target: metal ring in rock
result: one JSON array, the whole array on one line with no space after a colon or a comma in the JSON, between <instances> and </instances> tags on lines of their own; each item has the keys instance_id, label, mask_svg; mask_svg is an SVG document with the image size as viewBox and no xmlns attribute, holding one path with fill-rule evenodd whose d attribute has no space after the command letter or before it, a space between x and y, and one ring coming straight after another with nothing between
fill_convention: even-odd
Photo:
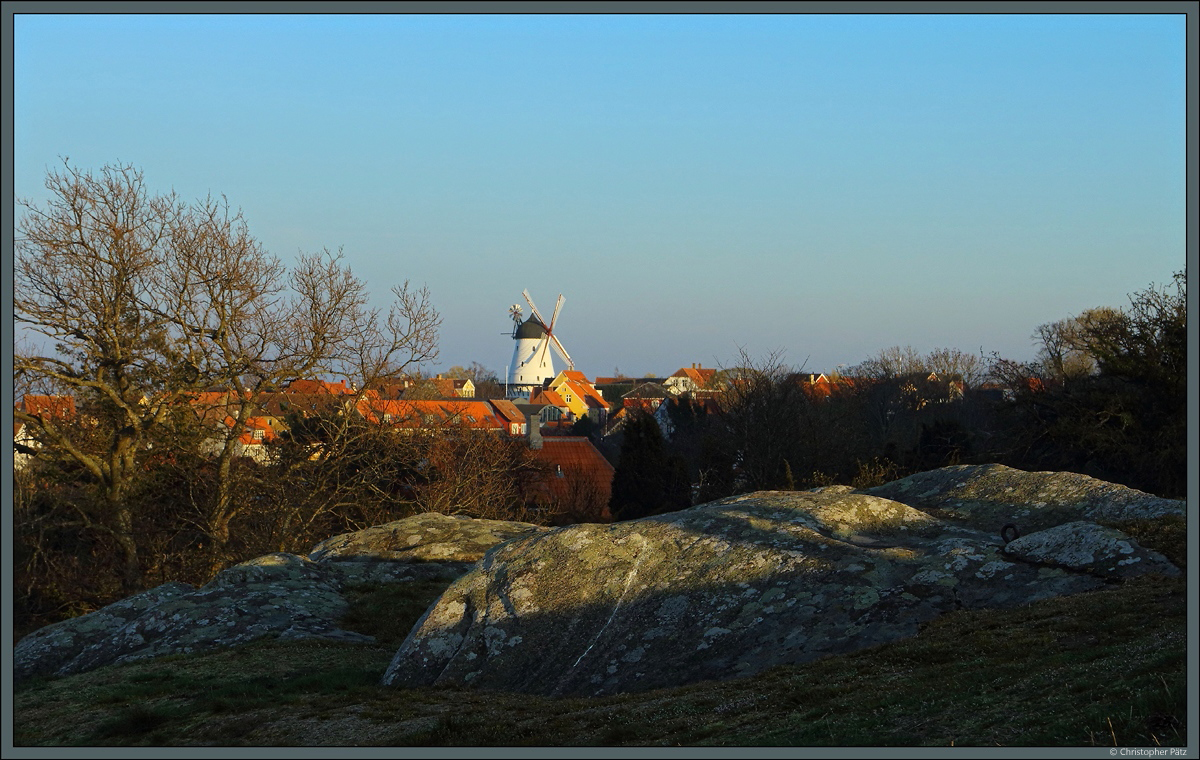
<instances>
[{"instance_id":1,"label":"metal ring in rock","mask_svg":"<svg viewBox=\"0 0 1200 760\"><path fill-rule=\"evenodd\" d=\"M1008 523L1001 528L1000 535L1005 545L1016 539L1020 538L1020 532L1017 526L1012 523Z\"/></svg>"}]
</instances>

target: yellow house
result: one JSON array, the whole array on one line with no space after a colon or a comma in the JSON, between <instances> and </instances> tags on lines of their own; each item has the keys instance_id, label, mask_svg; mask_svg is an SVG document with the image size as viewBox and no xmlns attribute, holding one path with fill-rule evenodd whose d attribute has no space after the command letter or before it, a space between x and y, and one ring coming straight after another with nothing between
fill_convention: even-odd
<instances>
[{"instance_id":1,"label":"yellow house","mask_svg":"<svg viewBox=\"0 0 1200 760\"><path fill-rule=\"evenodd\" d=\"M590 415L596 423L604 423L610 406L603 398L602 394L586 377L583 373L575 370L563 370L550 381L549 390L556 391L576 419Z\"/></svg>"}]
</instances>

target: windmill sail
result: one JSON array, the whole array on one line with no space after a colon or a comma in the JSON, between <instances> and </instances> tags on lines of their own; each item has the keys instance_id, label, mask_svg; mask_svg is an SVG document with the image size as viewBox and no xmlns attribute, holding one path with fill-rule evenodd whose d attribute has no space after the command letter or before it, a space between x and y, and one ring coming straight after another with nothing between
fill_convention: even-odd
<instances>
[{"instance_id":1,"label":"windmill sail","mask_svg":"<svg viewBox=\"0 0 1200 760\"><path fill-rule=\"evenodd\" d=\"M527 290L523 290L523 296L528 303L534 316L543 327L546 333L536 355L540 357L539 361L545 361L550 344L553 343L557 352L567 363L569 368L573 370L573 361L553 331L559 314L565 299L560 293L549 323L542 316Z\"/></svg>"}]
</instances>

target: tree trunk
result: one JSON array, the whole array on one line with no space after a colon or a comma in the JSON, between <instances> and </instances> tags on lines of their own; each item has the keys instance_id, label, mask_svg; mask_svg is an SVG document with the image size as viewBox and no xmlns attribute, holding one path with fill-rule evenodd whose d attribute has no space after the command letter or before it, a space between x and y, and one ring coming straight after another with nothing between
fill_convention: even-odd
<instances>
[{"instance_id":1,"label":"tree trunk","mask_svg":"<svg viewBox=\"0 0 1200 760\"><path fill-rule=\"evenodd\" d=\"M227 441L218 461L217 489L216 500L210 513L206 532L210 542L210 561L209 572L211 577L222 570L229 559L229 527L233 517L233 512L231 507L233 486L232 449L232 441Z\"/></svg>"},{"instance_id":2,"label":"tree trunk","mask_svg":"<svg viewBox=\"0 0 1200 760\"><path fill-rule=\"evenodd\" d=\"M209 577L214 576L224 569L229 560L229 524L231 516L223 512L218 519L210 523L207 530L210 545Z\"/></svg>"},{"instance_id":3,"label":"tree trunk","mask_svg":"<svg viewBox=\"0 0 1200 760\"><path fill-rule=\"evenodd\" d=\"M109 505L114 514L116 526L116 538L122 550L123 556L122 590L127 595L142 591L143 575L139 557L138 544L135 538L131 508L124 501L121 497L120 491L114 488L109 492Z\"/></svg>"},{"instance_id":4,"label":"tree trunk","mask_svg":"<svg viewBox=\"0 0 1200 760\"><path fill-rule=\"evenodd\" d=\"M109 460L106 494L109 509L115 523L117 540L123 554L122 589L126 595L143 591L143 574L139 556L139 548L133 522L133 509L127 498L131 479L130 475L135 469L134 453L135 443L133 436L123 434L114 442Z\"/></svg>"}]
</instances>

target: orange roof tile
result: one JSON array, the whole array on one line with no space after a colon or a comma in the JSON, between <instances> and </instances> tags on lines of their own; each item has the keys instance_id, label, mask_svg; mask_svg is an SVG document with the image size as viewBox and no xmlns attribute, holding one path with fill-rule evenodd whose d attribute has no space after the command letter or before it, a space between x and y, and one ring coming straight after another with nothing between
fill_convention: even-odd
<instances>
[{"instance_id":1,"label":"orange roof tile","mask_svg":"<svg viewBox=\"0 0 1200 760\"><path fill-rule=\"evenodd\" d=\"M622 410L629 410L636 409L652 413L656 411L665 401L665 399L659 398L645 398L634 397L630 398L625 398L622 403Z\"/></svg>"},{"instance_id":2,"label":"orange roof tile","mask_svg":"<svg viewBox=\"0 0 1200 760\"><path fill-rule=\"evenodd\" d=\"M600 393L589 383L585 379L581 381L568 377L566 381L558 387L571 389L579 398L586 400L591 399L597 403L598 408L608 409L609 405ZM583 375L582 373L574 372L573 374Z\"/></svg>"},{"instance_id":3,"label":"orange roof tile","mask_svg":"<svg viewBox=\"0 0 1200 760\"><path fill-rule=\"evenodd\" d=\"M460 391L465 391L466 383L466 379L437 377L430 380L441 396L448 397L454 397L458 396Z\"/></svg>"},{"instance_id":4,"label":"orange roof tile","mask_svg":"<svg viewBox=\"0 0 1200 760\"><path fill-rule=\"evenodd\" d=\"M75 418L76 412L75 397L68 395L49 395L27 394L23 398L24 413L35 415L51 419L58 419L69 420Z\"/></svg>"},{"instance_id":5,"label":"orange roof tile","mask_svg":"<svg viewBox=\"0 0 1200 760\"><path fill-rule=\"evenodd\" d=\"M336 395L353 394L352 390L346 387L344 380L334 383L309 379L298 379L291 382L286 390L291 393L314 394L326 393Z\"/></svg>"},{"instance_id":6,"label":"orange roof tile","mask_svg":"<svg viewBox=\"0 0 1200 760\"><path fill-rule=\"evenodd\" d=\"M360 414L373 423L405 428L438 427L452 425L463 425L477 429L502 430L505 426L495 414L492 406L486 402L455 399L425 400L397 400L361 399L357 407Z\"/></svg>"},{"instance_id":7,"label":"orange roof tile","mask_svg":"<svg viewBox=\"0 0 1200 760\"><path fill-rule=\"evenodd\" d=\"M492 399L488 401L496 410L499 416L510 422L517 423L526 423L526 416L516 407L514 403L506 399Z\"/></svg>"},{"instance_id":8,"label":"orange roof tile","mask_svg":"<svg viewBox=\"0 0 1200 760\"><path fill-rule=\"evenodd\" d=\"M561 437L544 438L542 448L534 451L535 459L549 466L550 470L538 483L536 490L541 498L555 501L562 505L569 503L576 508L584 508L592 513L583 517L598 521L611 521L607 505L610 497L614 468L586 437Z\"/></svg>"},{"instance_id":9,"label":"orange roof tile","mask_svg":"<svg viewBox=\"0 0 1200 760\"><path fill-rule=\"evenodd\" d=\"M278 437L266 418L258 417L251 417L246 420L245 431L239 437L239 441L245 445L256 445L274 441ZM233 417L226 417L225 425L231 428L237 423ZM255 437L255 431L262 431L261 436Z\"/></svg>"},{"instance_id":10,"label":"orange roof tile","mask_svg":"<svg viewBox=\"0 0 1200 760\"><path fill-rule=\"evenodd\" d=\"M568 405L562 397L555 391L544 389L534 389L530 397L529 403L534 404L547 404L558 407L567 407Z\"/></svg>"}]
</instances>

